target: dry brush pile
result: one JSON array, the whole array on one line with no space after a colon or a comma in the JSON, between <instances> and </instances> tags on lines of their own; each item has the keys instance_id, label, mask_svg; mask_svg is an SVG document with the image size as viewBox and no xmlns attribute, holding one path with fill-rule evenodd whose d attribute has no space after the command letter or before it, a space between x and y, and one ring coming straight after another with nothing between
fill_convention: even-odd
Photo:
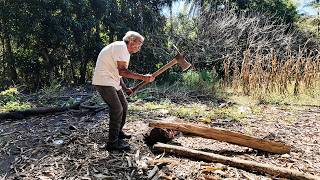
<instances>
[{"instance_id":1,"label":"dry brush pile","mask_svg":"<svg viewBox=\"0 0 320 180\"><path fill-rule=\"evenodd\" d=\"M266 50L276 49L277 54L284 55L287 50L291 50L293 54L297 54L300 49L318 49L319 47L314 37L310 34L304 32L293 25L281 23L281 18L278 22L270 15L261 13L251 14L239 14L232 11L218 11L214 12L205 12L199 16L189 17L180 14L173 23L173 27L176 27L171 35L174 42L178 44L180 48L185 50L188 60L197 68L201 68L205 67L209 68L213 65L219 65L218 71L221 69L223 61L227 58L233 61L239 61L242 59L244 50L250 50L250 52L254 52L261 50L265 53Z\"/></svg>"},{"instance_id":2,"label":"dry brush pile","mask_svg":"<svg viewBox=\"0 0 320 180\"><path fill-rule=\"evenodd\" d=\"M189 17L181 15L173 23L174 27L178 27L172 32L173 40L178 43L180 48L186 51L187 58L197 70L209 70L213 68L213 77L222 77L222 87L232 86L235 92L242 92L247 95L252 95L261 96L266 94L277 93L284 95L288 95L292 94L296 95L303 94L315 95L319 94L319 46L313 35L305 32L292 24L285 24L280 20L275 22L275 18L267 14L262 13L248 14L240 14L232 11L225 11L205 12L195 17Z\"/></svg>"}]
</instances>

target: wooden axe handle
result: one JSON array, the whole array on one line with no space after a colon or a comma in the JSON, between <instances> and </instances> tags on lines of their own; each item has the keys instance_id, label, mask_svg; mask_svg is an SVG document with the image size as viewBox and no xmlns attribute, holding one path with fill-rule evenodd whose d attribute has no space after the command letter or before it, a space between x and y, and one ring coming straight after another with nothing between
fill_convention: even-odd
<instances>
[{"instance_id":1,"label":"wooden axe handle","mask_svg":"<svg viewBox=\"0 0 320 180\"><path fill-rule=\"evenodd\" d=\"M158 76L164 72L168 69L175 65L176 63L177 65L177 61L174 57L174 59L170 61L170 62L163 66L151 75L154 77L157 77ZM145 81L143 81L141 82L132 88L133 93L132 94L137 90L141 88L147 84L149 83Z\"/></svg>"}]
</instances>

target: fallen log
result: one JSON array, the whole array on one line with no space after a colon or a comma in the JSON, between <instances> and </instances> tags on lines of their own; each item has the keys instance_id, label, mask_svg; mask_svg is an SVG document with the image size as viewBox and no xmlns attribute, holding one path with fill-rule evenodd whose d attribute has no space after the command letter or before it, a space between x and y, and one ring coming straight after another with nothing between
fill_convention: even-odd
<instances>
[{"instance_id":1,"label":"fallen log","mask_svg":"<svg viewBox=\"0 0 320 180\"><path fill-rule=\"evenodd\" d=\"M80 103L76 103L76 104L70 106L58 107L48 107L38 108L23 110L16 110L4 113L0 113L0 122L7 119L15 120L18 119L22 119L31 116L38 115L42 115L46 114L62 112L72 109L79 109Z\"/></svg>"},{"instance_id":2,"label":"fallen log","mask_svg":"<svg viewBox=\"0 0 320 180\"><path fill-rule=\"evenodd\" d=\"M161 143L157 143L152 147L157 150L175 154L185 157L189 157L194 159L203 160L207 161L220 163L234 167L243 169L252 172L256 172L273 175L273 176L292 179L303 180L320 180L320 177L306 173L286 168L275 166L268 164L260 163L252 161L244 160L237 158L233 158L211 153L200 151L195 150L179 146L165 144Z\"/></svg>"},{"instance_id":3,"label":"fallen log","mask_svg":"<svg viewBox=\"0 0 320 180\"><path fill-rule=\"evenodd\" d=\"M272 141L260 139L239 133L230 131L220 128L212 128L184 123L154 121L149 123L150 127L162 128L174 130L195 135L206 138L213 139L230 143L234 144L248 147L268 152L281 154L290 153L290 146L279 142Z\"/></svg>"}]
</instances>

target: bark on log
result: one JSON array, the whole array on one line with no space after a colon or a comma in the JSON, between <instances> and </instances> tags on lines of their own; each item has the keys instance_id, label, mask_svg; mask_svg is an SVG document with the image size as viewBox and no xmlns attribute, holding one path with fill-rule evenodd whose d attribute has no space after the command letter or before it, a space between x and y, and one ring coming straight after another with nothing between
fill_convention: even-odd
<instances>
[{"instance_id":1,"label":"bark on log","mask_svg":"<svg viewBox=\"0 0 320 180\"><path fill-rule=\"evenodd\" d=\"M201 126L196 126L191 124L168 122L154 121L149 123L149 126L152 127L163 128L170 129L187 133L191 133L191 134L206 138L214 139L220 141L222 141L234 144L248 147L268 152L281 154L290 153L290 146L279 142L272 141L260 139L239 133L230 131L220 128L212 128Z\"/></svg>"},{"instance_id":2,"label":"bark on log","mask_svg":"<svg viewBox=\"0 0 320 180\"><path fill-rule=\"evenodd\" d=\"M200 151L195 150L179 146L165 144L161 143L156 143L153 147L158 150L179 155L181 156L195 158L193 159L203 160L207 161L220 163L234 167L239 168L253 172L255 171L258 172L272 175L278 177L301 180L320 180L320 177L306 173L281 167L271 165L252 161L244 160L237 158L233 158L211 153Z\"/></svg>"}]
</instances>

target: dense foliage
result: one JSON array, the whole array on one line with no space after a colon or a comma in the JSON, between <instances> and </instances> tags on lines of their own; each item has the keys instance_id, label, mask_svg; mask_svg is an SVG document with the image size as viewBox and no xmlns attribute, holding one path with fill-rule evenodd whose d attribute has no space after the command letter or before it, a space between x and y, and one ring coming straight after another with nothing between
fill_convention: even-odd
<instances>
[{"instance_id":1,"label":"dense foliage","mask_svg":"<svg viewBox=\"0 0 320 180\"><path fill-rule=\"evenodd\" d=\"M200 13L214 11L221 9L234 10L239 14L244 14L259 13L264 12L275 18L272 20L278 21L280 16L282 21L283 21L287 24L289 23L293 23L298 16L296 8L293 2L289 0L227 0L229 1L221 0L188 0L188 2L192 2L195 11L200 10Z\"/></svg>"},{"instance_id":2,"label":"dense foliage","mask_svg":"<svg viewBox=\"0 0 320 180\"><path fill-rule=\"evenodd\" d=\"M25 83L30 87L37 88L56 80L68 83L83 83L90 79L97 55L103 46L115 40L121 40L124 34L129 30L135 30L140 32L146 36L148 45L139 56L150 59L157 59L153 56L152 49L153 44L165 44L163 40L158 34L162 34L162 27L165 22L165 18L160 15L161 7L169 3L165 1L121 0L69 0L65 1L59 0L31 0L29 1L19 0L17 1L1 1L1 32L2 56L1 60L0 79L4 85L9 85L13 83ZM135 65L141 67L142 61L150 72L153 61L148 61L138 60ZM137 56L132 59L138 59Z\"/></svg>"},{"instance_id":3,"label":"dense foliage","mask_svg":"<svg viewBox=\"0 0 320 180\"><path fill-rule=\"evenodd\" d=\"M126 31L131 30L138 31L147 38L141 52L133 56L130 69L140 73L151 73L172 58L175 53L171 46L173 42L184 50L197 69L211 69L212 64L216 63L222 65L223 58L228 56L236 58L242 57L242 53L249 47L262 48L258 33L250 37L254 30L259 30L268 37L276 31L277 36L273 36L266 46L275 48L288 46L283 44L292 34L292 24L297 16L295 8L290 1L283 0L247 1L236 0L228 1L213 1L199 0L187 1L192 7L188 13L175 17L172 12L173 1L165 0L157 1L141 0L25 0L8 1L2 0L0 10L1 32L0 36L1 42L0 74L1 90L13 85L22 84L33 90L47 86L55 81L67 84L82 84L90 81L97 56L102 47L116 40L121 40ZM171 70L163 77L166 81L175 81L178 75ZM163 7L169 7L172 16L168 17L163 15ZM262 18L271 13L271 18ZM264 25L270 29L263 29Z\"/></svg>"}]
</instances>

